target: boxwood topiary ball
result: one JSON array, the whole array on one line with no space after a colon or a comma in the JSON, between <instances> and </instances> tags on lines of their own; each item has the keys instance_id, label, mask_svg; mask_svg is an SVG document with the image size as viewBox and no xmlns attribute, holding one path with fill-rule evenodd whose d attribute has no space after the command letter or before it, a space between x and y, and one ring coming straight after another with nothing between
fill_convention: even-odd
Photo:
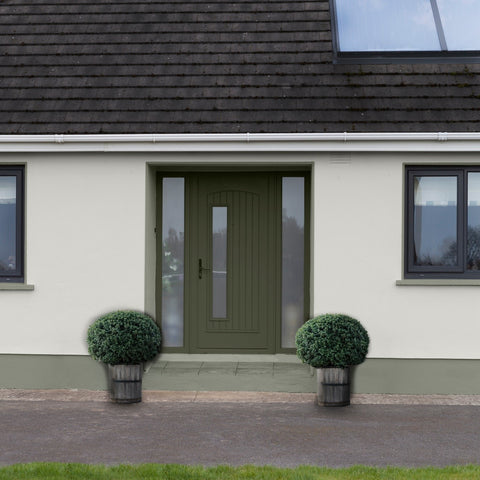
<instances>
[{"instance_id":1,"label":"boxwood topiary ball","mask_svg":"<svg viewBox=\"0 0 480 480\"><path fill-rule=\"evenodd\" d=\"M159 328L152 318L145 314L133 311L115 311L102 316L95 321L89 328L87 334L88 351L94 359L113 365L126 364L139 364L152 359L160 352L161 342L161 333Z\"/></svg>"},{"instance_id":2,"label":"boxwood topiary ball","mask_svg":"<svg viewBox=\"0 0 480 480\"><path fill-rule=\"evenodd\" d=\"M307 321L296 333L297 356L304 362L316 368L325 368L332 367L343 368L362 363L365 359L369 344L369 337L367 332L358 320L342 314L325 314Z\"/></svg>"}]
</instances>

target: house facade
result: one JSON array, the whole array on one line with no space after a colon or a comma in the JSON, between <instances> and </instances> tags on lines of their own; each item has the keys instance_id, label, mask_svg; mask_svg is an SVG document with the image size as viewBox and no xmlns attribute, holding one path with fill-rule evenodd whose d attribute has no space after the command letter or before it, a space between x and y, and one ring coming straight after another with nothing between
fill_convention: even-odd
<instances>
[{"instance_id":1,"label":"house facade","mask_svg":"<svg viewBox=\"0 0 480 480\"><path fill-rule=\"evenodd\" d=\"M102 368L87 356L86 330L93 320L107 311L126 308L149 312L163 328L164 355L255 355L266 358L295 355L294 334L304 320L325 312L343 312L360 320L372 337L367 361L356 370L355 391L363 393L480 393L479 324L475 307L480 285L480 213L480 137L478 44L460 36L447 2L417 2L418 12L384 1L385 11L370 10L352 27L351 17L360 2L327 1L289 2L112 2L66 4L54 1L32 5L20 0L6 0L1 4L0 195L0 292L2 318L0 387L16 388L97 388ZM415 32L410 25L424 25L406 41L391 40L388 19L395 18L400 32ZM385 31L373 34L370 23L385 22Z\"/></svg>"}]
</instances>

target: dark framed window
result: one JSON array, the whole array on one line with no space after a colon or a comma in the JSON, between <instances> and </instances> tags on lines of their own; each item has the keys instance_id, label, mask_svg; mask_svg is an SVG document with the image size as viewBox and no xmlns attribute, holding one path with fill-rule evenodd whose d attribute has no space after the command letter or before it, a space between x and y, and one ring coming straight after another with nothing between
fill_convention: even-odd
<instances>
[{"instance_id":1,"label":"dark framed window","mask_svg":"<svg viewBox=\"0 0 480 480\"><path fill-rule=\"evenodd\" d=\"M406 167L406 227L405 278L480 278L480 167L415 167Z\"/></svg>"},{"instance_id":2,"label":"dark framed window","mask_svg":"<svg viewBox=\"0 0 480 480\"><path fill-rule=\"evenodd\" d=\"M23 258L24 248L24 167L20 166L0 166L0 282L7 282L22 283L24 280L24 262Z\"/></svg>"},{"instance_id":3,"label":"dark framed window","mask_svg":"<svg viewBox=\"0 0 480 480\"><path fill-rule=\"evenodd\" d=\"M476 24L480 14L480 2L462 0L331 0L333 41L338 61L359 60L372 63L382 63L389 60L410 61L424 61L429 58L433 61L480 61L480 38Z\"/></svg>"}]
</instances>

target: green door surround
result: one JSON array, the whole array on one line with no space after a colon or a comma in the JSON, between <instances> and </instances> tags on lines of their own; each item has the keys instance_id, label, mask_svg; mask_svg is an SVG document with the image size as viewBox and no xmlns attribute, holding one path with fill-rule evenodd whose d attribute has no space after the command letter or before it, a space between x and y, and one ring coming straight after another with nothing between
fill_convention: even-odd
<instances>
[{"instance_id":1,"label":"green door surround","mask_svg":"<svg viewBox=\"0 0 480 480\"><path fill-rule=\"evenodd\" d=\"M282 217L281 185L282 177L300 176L305 178L305 230L304 281L305 288L304 303L305 321L309 316L309 259L310 171L296 169L277 171L257 169L250 171L241 168L216 171L175 171L171 169L157 172L157 228L162 225L161 185L164 177L185 177L185 267L184 316L184 347L165 347L165 352L204 353L294 353L294 349L281 348L281 251ZM253 204L249 195L261 199L256 215L263 215L257 241L259 252L250 252L252 257L257 256L263 264L263 278L256 277L254 281L262 292L260 309L262 324L249 330L259 330L258 338L237 328L237 344L231 342L234 335L223 335L213 327L222 326L221 322L206 322L206 318L211 314L211 290L210 273L207 269L203 278L198 278L200 260L204 269L211 267L211 249L212 207L230 204L228 215L229 227L242 221L248 243L253 241L252 217L248 221L245 206L242 213L234 211L237 207L230 202ZM235 303L242 308L253 299L241 291L232 291L233 283L249 284L247 268L241 263L242 247L238 228L236 233L230 231L228 263L230 269L227 283L229 316ZM155 296L157 319L161 320L161 289L158 281ZM157 259L162 257L162 235L157 234ZM161 278L161 266L157 261L157 278ZM234 198L243 189L245 199ZM241 267L243 271L235 271L235 266ZM237 317L237 327L241 320Z\"/></svg>"}]
</instances>

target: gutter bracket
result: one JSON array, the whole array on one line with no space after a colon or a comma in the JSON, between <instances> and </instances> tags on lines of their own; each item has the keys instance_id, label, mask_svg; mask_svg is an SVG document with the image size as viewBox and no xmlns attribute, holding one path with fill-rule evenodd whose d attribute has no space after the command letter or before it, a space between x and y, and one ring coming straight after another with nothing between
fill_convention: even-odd
<instances>
[{"instance_id":1,"label":"gutter bracket","mask_svg":"<svg viewBox=\"0 0 480 480\"><path fill-rule=\"evenodd\" d=\"M446 142L448 139L448 132L439 132L438 135L438 141L442 142Z\"/></svg>"}]
</instances>

